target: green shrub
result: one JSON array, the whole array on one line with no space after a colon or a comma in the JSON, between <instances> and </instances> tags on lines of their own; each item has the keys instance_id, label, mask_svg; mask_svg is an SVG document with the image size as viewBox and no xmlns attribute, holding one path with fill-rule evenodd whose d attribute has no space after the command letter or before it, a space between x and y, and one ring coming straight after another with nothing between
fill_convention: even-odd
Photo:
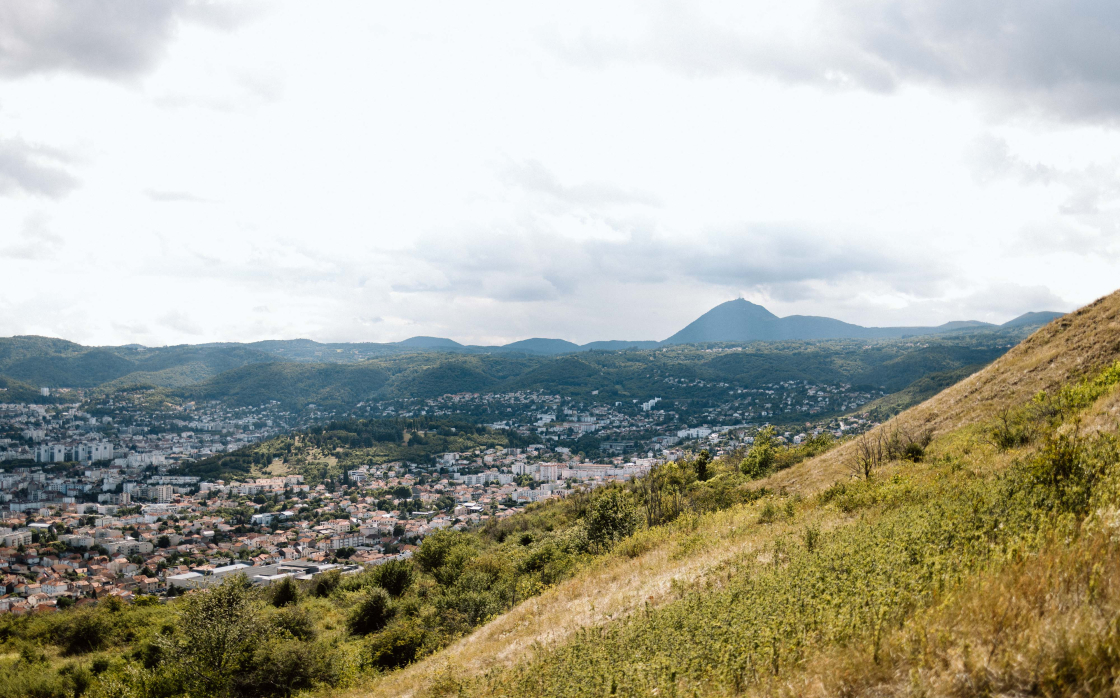
<instances>
[{"instance_id":1,"label":"green shrub","mask_svg":"<svg viewBox=\"0 0 1120 698\"><path fill-rule=\"evenodd\" d=\"M414 581L413 565L409 561L401 560L391 560L374 568L374 577L376 584L394 597L400 597L411 587Z\"/></svg>"},{"instance_id":2,"label":"green shrub","mask_svg":"<svg viewBox=\"0 0 1120 698\"><path fill-rule=\"evenodd\" d=\"M16 668L0 671L0 698L73 698L79 694L72 677L62 675L44 662L31 665L20 665ZM88 683L83 681L81 689L84 693Z\"/></svg>"},{"instance_id":3,"label":"green shrub","mask_svg":"<svg viewBox=\"0 0 1120 698\"><path fill-rule=\"evenodd\" d=\"M759 515L758 523L763 525L773 523L778 517L778 511L773 502L768 500L764 505L762 510Z\"/></svg>"},{"instance_id":4,"label":"green shrub","mask_svg":"<svg viewBox=\"0 0 1120 698\"><path fill-rule=\"evenodd\" d=\"M310 613L307 609L298 605L292 605L281 609L274 614L271 619L272 626L280 633L288 635L299 640L313 640L316 635L315 625Z\"/></svg>"},{"instance_id":5,"label":"green shrub","mask_svg":"<svg viewBox=\"0 0 1120 698\"><path fill-rule=\"evenodd\" d=\"M101 611L90 608L67 612L55 626L52 641L61 648L64 654L71 655L82 654L102 649L106 646L111 629L109 623Z\"/></svg>"},{"instance_id":6,"label":"green shrub","mask_svg":"<svg viewBox=\"0 0 1120 698\"><path fill-rule=\"evenodd\" d=\"M803 540L805 548L808 553L813 553L820 547L821 541L821 532L819 526L813 525L806 527L803 533Z\"/></svg>"},{"instance_id":7,"label":"green shrub","mask_svg":"<svg viewBox=\"0 0 1120 698\"><path fill-rule=\"evenodd\" d=\"M383 629L394 616L396 612L389 594L383 589L379 587L372 587L365 590L362 597L347 619L347 630L354 635L366 635Z\"/></svg>"},{"instance_id":8,"label":"green shrub","mask_svg":"<svg viewBox=\"0 0 1120 698\"><path fill-rule=\"evenodd\" d=\"M236 694L248 698L262 696L288 696L295 692L313 689L319 686L337 684L341 678L343 663L337 651L324 643L273 639L260 644L254 651L245 671L238 676L231 690Z\"/></svg>"},{"instance_id":9,"label":"green shrub","mask_svg":"<svg viewBox=\"0 0 1120 698\"><path fill-rule=\"evenodd\" d=\"M740 465L740 471L750 479L759 479L768 475L772 472L777 456L777 450L774 444L775 431L773 427L766 427L758 432L752 447Z\"/></svg>"},{"instance_id":10,"label":"green shrub","mask_svg":"<svg viewBox=\"0 0 1120 698\"><path fill-rule=\"evenodd\" d=\"M328 597L339 587L341 579L341 573L337 570L332 570L316 575L313 579L310 592L312 596L319 598L324 598Z\"/></svg>"},{"instance_id":11,"label":"green shrub","mask_svg":"<svg viewBox=\"0 0 1120 698\"><path fill-rule=\"evenodd\" d=\"M392 669L402 667L413 662L421 656L429 633L418 620L410 619L390 626L380 633L370 636L368 647L369 662L374 666L383 669Z\"/></svg>"},{"instance_id":12,"label":"green shrub","mask_svg":"<svg viewBox=\"0 0 1120 698\"><path fill-rule=\"evenodd\" d=\"M426 537L420 547L414 554L413 559L422 570L429 573L443 586L451 586L462 572L466 564L477 555L476 545L477 541L471 535L458 531L446 529L436 532Z\"/></svg>"},{"instance_id":13,"label":"green shrub","mask_svg":"<svg viewBox=\"0 0 1120 698\"><path fill-rule=\"evenodd\" d=\"M301 594L298 586L292 577L288 576L283 579L273 588L270 601L273 606L279 608L298 603Z\"/></svg>"},{"instance_id":14,"label":"green shrub","mask_svg":"<svg viewBox=\"0 0 1120 698\"><path fill-rule=\"evenodd\" d=\"M640 522L640 515L630 493L617 488L608 488L594 498L586 518L588 540L594 546L607 549L616 542L632 534L637 528Z\"/></svg>"},{"instance_id":15,"label":"green shrub","mask_svg":"<svg viewBox=\"0 0 1120 698\"><path fill-rule=\"evenodd\" d=\"M213 695L228 692L242 673L252 666L252 658L258 647L272 635L272 628L265 622L260 595L244 575L237 575L212 588L187 594L179 603L179 615L174 634L161 639L194 694Z\"/></svg>"},{"instance_id":16,"label":"green shrub","mask_svg":"<svg viewBox=\"0 0 1120 698\"><path fill-rule=\"evenodd\" d=\"M696 471L697 480L702 482L708 480L712 475L710 466L712 461L711 454L706 450L702 450L698 456L694 464Z\"/></svg>"}]
</instances>

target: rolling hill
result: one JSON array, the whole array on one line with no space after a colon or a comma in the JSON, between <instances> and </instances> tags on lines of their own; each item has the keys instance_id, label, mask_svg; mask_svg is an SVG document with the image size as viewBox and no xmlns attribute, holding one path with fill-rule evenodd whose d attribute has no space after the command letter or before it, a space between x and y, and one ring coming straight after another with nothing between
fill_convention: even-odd
<instances>
[{"instance_id":1,"label":"rolling hill","mask_svg":"<svg viewBox=\"0 0 1120 698\"><path fill-rule=\"evenodd\" d=\"M688 345L621 351L589 351L548 354L519 351L478 353L413 349L360 360L305 361L286 358L244 345L205 345L148 349L136 347L96 348L33 338L0 341L9 353L0 369L0 376L19 385L23 401L54 401L39 397L37 386L81 388L109 392L137 387L155 388L182 400L216 400L237 408L277 401L288 409L303 410L310 404L344 410L364 401L435 398L446 394L538 390L594 402L645 401L655 397L676 401L679 415L727 401L729 388L751 390L787 380L822 385L850 384L865 392L895 392L928 375L991 362L1029 333L1029 325L932 335L919 344L906 340L833 340L760 342L731 346L714 344ZM328 346L298 340L282 347L264 345L272 351L297 350L307 355L335 356Z\"/></svg>"}]
</instances>

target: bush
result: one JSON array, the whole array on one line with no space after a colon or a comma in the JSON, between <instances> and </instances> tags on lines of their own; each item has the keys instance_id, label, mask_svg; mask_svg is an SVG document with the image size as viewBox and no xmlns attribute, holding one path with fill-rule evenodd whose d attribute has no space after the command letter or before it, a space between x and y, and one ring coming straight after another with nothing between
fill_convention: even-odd
<instances>
[{"instance_id":1,"label":"bush","mask_svg":"<svg viewBox=\"0 0 1120 698\"><path fill-rule=\"evenodd\" d=\"M647 525L652 527L670 522L677 518L689 505L687 493L696 480L695 469L685 464L674 462L669 462L654 467L648 475L630 484L645 512Z\"/></svg>"},{"instance_id":2,"label":"bush","mask_svg":"<svg viewBox=\"0 0 1120 698\"><path fill-rule=\"evenodd\" d=\"M315 576L311 586L311 594L318 598L325 598L331 595L339 586L341 578L341 573L337 570L332 570Z\"/></svg>"},{"instance_id":3,"label":"bush","mask_svg":"<svg viewBox=\"0 0 1120 698\"><path fill-rule=\"evenodd\" d=\"M752 447L740 465L740 469L743 474L752 479L759 479L768 475L772 472L777 454L777 450L773 442L775 431L773 427L766 427L758 432Z\"/></svg>"},{"instance_id":4,"label":"bush","mask_svg":"<svg viewBox=\"0 0 1120 698\"><path fill-rule=\"evenodd\" d=\"M394 597L400 597L412 586L414 579L414 572L411 562L400 560L391 560L375 568L374 577L375 583Z\"/></svg>"},{"instance_id":5,"label":"bush","mask_svg":"<svg viewBox=\"0 0 1120 698\"><path fill-rule=\"evenodd\" d=\"M341 678L342 667L336 652L323 643L271 640L260 645L254 652L247 671L241 674L235 682L234 693L247 697L270 696L288 696L297 691L309 690L321 685L336 685Z\"/></svg>"},{"instance_id":6,"label":"bush","mask_svg":"<svg viewBox=\"0 0 1120 698\"><path fill-rule=\"evenodd\" d=\"M393 669L405 666L419 658L423 650L428 633L420 622L414 619L393 625L377 635L371 636L369 643L369 660L373 666L383 669Z\"/></svg>"},{"instance_id":7,"label":"bush","mask_svg":"<svg viewBox=\"0 0 1120 698\"><path fill-rule=\"evenodd\" d=\"M996 420L988 429L990 440L1001 452L1026 445L1032 440L1034 430L1029 420L1022 414L1006 409L1000 412Z\"/></svg>"},{"instance_id":8,"label":"bush","mask_svg":"<svg viewBox=\"0 0 1120 698\"><path fill-rule=\"evenodd\" d=\"M268 639L272 629L265 624L258 592L244 575L237 575L218 586L189 594L179 602L180 613L175 634L166 639L168 654L175 658L182 675L192 685L192 693L219 694L228 692L240 674L250 666L253 654L262 642Z\"/></svg>"},{"instance_id":9,"label":"bush","mask_svg":"<svg viewBox=\"0 0 1120 698\"><path fill-rule=\"evenodd\" d=\"M475 540L469 535L458 531L446 529L435 532L425 538L413 558L419 567L433 576L441 585L450 586L454 584L466 565L477 553L474 546Z\"/></svg>"},{"instance_id":10,"label":"bush","mask_svg":"<svg viewBox=\"0 0 1120 698\"><path fill-rule=\"evenodd\" d=\"M712 459L711 454L706 450L702 450L696 460L695 464L697 480L702 482L708 480L711 476L710 466Z\"/></svg>"},{"instance_id":11,"label":"bush","mask_svg":"<svg viewBox=\"0 0 1120 698\"><path fill-rule=\"evenodd\" d=\"M48 664L40 663L32 665L20 665L14 670L0 672L0 698L71 698L80 694L74 676L62 674L53 670ZM80 688L84 691L88 683L85 679L88 673L79 679L83 682Z\"/></svg>"},{"instance_id":12,"label":"bush","mask_svg":"<svg viewBox=\"0 0 1120 698\"><path fill-rule=\"evenodd\" d=\"M763 507L758 519L758 524L769 524L774 522L778 517L778 511L772 501L767 501Z\"/></svg>"},{"instance_id":13,"label":"bush","mask_svg":"<svg viewBox=\"0 0 1120 698\"><path fill-rule=\"evenodd\" d=\"M298 603L301 594L297 584L291 577L286 577L272 590L271 604L275 607L279 608Z\"/></svg>"},{"instance_id":14,"label":"bush","mask_svg":"<svg viewBox=\"0 0 1120 698\"><path fill-rule=\"evenodd\" d=\"M66 655L84 654L102 649L106 644L111 629L103 614L93 609L84 609L68 613L66 618L54 626L52 641L59 646Z\"/></svg>"},{"instance_id":15,"label":"bush","mask_svg":"<svg viewBox=\"0 0 1120 698\"><path fill-rule=\"evenodd\" d=\"M347 620L347 628L350 633L357 635L366 635L383 629L394 616L396 612L389 595L385 590L379 587L373 587L366 590L358 604Z\"/></svg>"},{"instance_id":16,"label":"bush","mask_svg":"<svg viewBox=\"0 0 1120 698\"><path fill-rule=\"evenodd\" d=\"M637 528L640 522L640 515L631 495L624 490L613 488L605 490L593 500L586 519L588 539L593 546L602 547L609 547L618 541L632 534Z\"/></svg>"},{"instance_id":17,"label":"bush","mask_svg":"<svg viewBox=\"0 0 1120 698\"><path fill-rule=\"evenodd\" d=\"M273 627L281 633L285 633L298 640L311 640L315 638L316 634L313 620L308 610L297 605L293 605L284 608L274 614L271 620Z\"/></svg>"},{"instance_id":18,"label":"bush","mask_svg":"<svg viewBox=\"0 0 1120 698\"><path fill-rule=\"evenodd\" d=\"M1089 511L1095 486L1101 481L1110 466L1120 461L1120 445L1114 437L1100 437L1088 444L1073 434L1055 434L1049 436L1040 452L1011 469L1005 488L1006 496L1027 506L1053 513L1071 513L1081 516Z\"/></svg>"}]
</instances>

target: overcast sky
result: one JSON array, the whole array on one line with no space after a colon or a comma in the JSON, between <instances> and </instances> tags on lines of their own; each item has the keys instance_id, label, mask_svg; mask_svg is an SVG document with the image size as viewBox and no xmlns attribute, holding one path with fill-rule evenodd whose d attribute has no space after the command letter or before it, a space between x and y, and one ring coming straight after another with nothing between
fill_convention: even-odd
<instances>
[{"instance_id":1,"label":"overcast sky","mask_svg":"<svg viewBox=\"0 0 1120 698\"><path fill-rule=\"evenodd\" d=\"M1120 287L1120 8L1115 0L1044 2L1037 0L854 0L706 3L223 3L0 0L0 335L41 334L92 344L168 344L306 337L322 341L394 341L417 335L447 336L468 343L497 343L538 336L577 340L665 338L712 306L742 296L778 313L824 315L867 325L935 324L964 318L1001 322L1029 310L1070 310Z\"/></svg>"}]
</instances>

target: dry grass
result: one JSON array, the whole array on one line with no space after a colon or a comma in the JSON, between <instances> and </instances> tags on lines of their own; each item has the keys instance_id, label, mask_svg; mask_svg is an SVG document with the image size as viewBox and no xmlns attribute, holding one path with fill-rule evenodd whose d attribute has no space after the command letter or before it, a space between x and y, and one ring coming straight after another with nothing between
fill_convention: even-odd
<instances>
[{"instance_id":1,"label":"dry grass","mask_svg":"<svg viewBox=\"0 0 1120 698\"><path fill-rule=\"evenodd\" d=\"M937 435L991 419L999 410L1024 403L1040 391L1048 391L1104 367L1120 358L1120 290L1046 325L986 368L897 416L895 420L914 431L930 428ZM850 442L834 450L775 475L767 481L760 481L760 486L782 487L808 494L818 491L847 476L847 465L854 456L855 444ZM1120 418L1120 408L1115 413Z\"/></svg>"},{"instance_id":2,"label":"dry grass","mask_svg":"<svg viewBox=\"0 0 1120 698\"><path fill-rule=\"evenodd\" d=\"M1108 533L1100 532L1071 547L1064 541L1053 542L1040 553L1004 567L997 573L980 576L941 605L914 618L889 638L877 663L865 647L854 647L818 656L795 677L778 686L770 685L756 692L760 695L805 696L1071 696L1115 695L1120 655L1120 547Z\"/></svg>"},{"instance_id":3,"label":"dry grass","mask_svg":"<svg viewBox=\"0 0 1120 698\"><path fill-rule=\"evenodd\" d=\"M584 572L524 602L431 657L389 675L354 693L366 696L420 696L452 675L460 678L480 675L492 669L511 666L527 657L535 646L547 646L562 642L578 630L616 620L649 606L654 607L679 598L684 588L721 573L726 565L741 556L764 553L778 537L787 536L807 523L803 517L793 524L780 521L767 526L758 525L760 502L698 517L684 517L672 526L642 532L629 549L642 552L633 557L615 555L602 560ZM824 530L840 523L842 517L835 515L830 519L813 521Z\"/></svg>"},{"instance_id":4,"label":"dry grass","mask_svg":"<svg viewBox=\"0 0 1120 698\"><path fill-rule=\"evenodd\" d=\"M289 475L292 471L288 465L284 463L280 458L275 458L269 466L265 470L266 475L269 477L277 477Z\"/></svg>"}]
</instances>

